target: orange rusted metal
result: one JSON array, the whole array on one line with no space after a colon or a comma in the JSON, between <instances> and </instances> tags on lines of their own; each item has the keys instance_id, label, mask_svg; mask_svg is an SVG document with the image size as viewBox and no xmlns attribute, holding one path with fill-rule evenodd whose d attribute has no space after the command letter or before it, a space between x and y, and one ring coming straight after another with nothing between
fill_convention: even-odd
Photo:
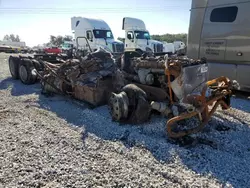
<instances>
[{"instance_id":1,"label":"orange rusted metal","mask_svg":"<svg viewBox=\"0 0 250 188\"><path fill-rule=\"evenodd\" d=\"M167 75L168 84L169 92L170 100L170 104L173 105L173 98L171 86L170 77L170 72L167 68L165 71L165 72Z\"/></svg>"},{"instance_id":2,"label":"orange rusted metal","mask_svg":"<svg viewBox=\"0 0 250 188\"><path fill-rule=\"evenodd\" d=\"M209 86L210 86L217 83L221 82L225 82L226 85L228 85L229 81L227 77L222 76L222 77L217 78L209 81L206 83L208 87Z\"/></svg>"},{"instance_id":3,"label":"orange rusted metal","mask_svg":"<svg viewBox=\"0 0 250 188\"><path fill-rule=\"evenodd\" d=\"M228 78L224 77L221 77L207 82L203 89L201 93L201 95L193 95L189 96L185 99L186 103L187 101L194 106L195 106L196 110L195 112L188 113L188 112L180 114L179 116L172 118L167 122L166 127L168 136L172 138L180 138L184 136L196 133L202 130L207 123L218 107L220 104L222 107L222 109L227 109L230 107L229 106L224 100L226 96L231 95L231 91L229 88L229 82ZM196 116L200 119L200 123L197 127L182 131L174 132L173 130L175 122L176 123L182 120L188 119ZM210 96L206 97L206 92L208 87L215 85L217 86L214 86L218 91ZM209 107L213 109L209 110Z\"/></svg>"},{"instance_id":4,"label":"orange rusted metal","mask_svg":"<svg viewBox=\"0 0 250 188\"><path fill-rule=\"evenodd\" d=\"M94 106L99 106L105 104L107 104L108 100L109 99L111 94L113 91L112 79L108 79L110 78L103 80L99 80L99 81L96 86L83 85L79 84L74 85L73 90L73 94L74 98L79 99L77 100L82 100Z\"/></svg>"}]
</instances>

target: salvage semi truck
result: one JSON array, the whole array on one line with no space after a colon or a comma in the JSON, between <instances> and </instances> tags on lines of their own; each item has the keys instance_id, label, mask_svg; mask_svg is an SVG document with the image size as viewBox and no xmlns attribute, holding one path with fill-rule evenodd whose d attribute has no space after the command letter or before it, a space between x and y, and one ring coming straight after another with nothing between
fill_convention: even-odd
<instances>
[{"instance_id":1,"label":"salvage semi truck","mask_svg":"<svg viewBox=\"0 0 250 188\"><path fill-rule=\"evenodd\" d=\"M209 79L212 79L221 75L229 77L230 79L234 79L238 81L240 85L240 90L245 91L250 91L250 24L250 19L249 14L250 4L250 0L192 0L191 14L188 37L187 55L192 58L199 58L204 57L207 59L209 67Z\"/></svg>"},{"instance_id":2,"label":"salvage semi truck","mask_svg":"<svg viewBox=\"0 0 250 188\"><path fill-rule=\"evenodd\" d=\"M208 70L206 58L196 59L192 59L185 57L179 57L166 54L159 55L163 51L160 43L151 42L149 36L148 31L144 29L137 29L143 27L143 21L136 29L133 25L133 18L125 18L122 23L131 47L125 48L124 54L120 66L113 57L115 44L111 30L105 22L101 20L91 20L88 27L84 28L87 24L81 29L75 29L77 39L83 38L83 41L76 40L77 46L89 47L90 53L64 60L57 57L55 63L48 60L44 60L44 56L26 57L19 56L19 57L10 56L9 61L9 67L11 75L15 79L19 79L25 84L32 84L39 80L40 81L43 93L57 93L72 97L89 103L95 106L105 104L109 105L112 118L112 120L121 122L142 123L149 120L151 114L157 112L169 118L166 124L167 135L172 138L178 138L201 131L208 122L210 118L219 105L224 110L230 108L230 99L233 89L237 88L237 82L229 80L227 77L221 76L215 79L208 81L207 76ZM77 18L72 22L72 26L78 27L84 19ZM185 120L195 118L197 121L187 125ZM99 45L98 49L90 49ZM146 48L151 48L153 43L154 50Z\"/></svg>"},{"instance_id":3,"label":"salvage semi truck","mask_svg":"<svg viewBox=\"0 0 250 188\"><path fill-rule=\"evenodd\" d=\"M228 109L230 105L231 90L235 88L235 83L225 77L221 77L207 82L207 64L205 59L195 60L182 57L168 57L168 55L156 57L143 55L137 58L135 57L129 59L129 67L126 69L120 69L112 57L111 53L102 49L99 49L77 59L59 60L54 64L51 62L45 61L38 57L18 57L10 56L9 61L9 67L11 75L15 79L19 79L25 84L33 84L40 80L43 95L54 93L61 94L81 100L96 106L108 104L113 121L128 122L134 124L142 123L149 120L151 113L157 112L169 118L166 124L167 135L172 138L180 138L187 135L199 132L207 124L209 119L219 105L223 110ZM182 124L182 122L191 118L198 119L190 124Z\"/></svg>"}]
</instances>

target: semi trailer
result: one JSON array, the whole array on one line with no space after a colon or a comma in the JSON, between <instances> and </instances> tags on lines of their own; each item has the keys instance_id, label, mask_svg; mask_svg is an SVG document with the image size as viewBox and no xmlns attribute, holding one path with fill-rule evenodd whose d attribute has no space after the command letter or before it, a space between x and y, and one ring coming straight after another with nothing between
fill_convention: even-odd
<instances>
[{"instance_id":1,"label":"semi trailer","mask_svg":"<svg viewBox=\"0 0 250 188\"><path fill-rule=\"evenodd\" d=\"M240 85L240 90L245 91L250 91L250 31L250 19L249 14L250 4L250 0L193 0L192 3L188 38L187 55L192 58L200 58L204 57L207 59L209 67L209 79L212 79L221 75L227 76L228 78L237 80Z\"/></svg>"}]
</instances>

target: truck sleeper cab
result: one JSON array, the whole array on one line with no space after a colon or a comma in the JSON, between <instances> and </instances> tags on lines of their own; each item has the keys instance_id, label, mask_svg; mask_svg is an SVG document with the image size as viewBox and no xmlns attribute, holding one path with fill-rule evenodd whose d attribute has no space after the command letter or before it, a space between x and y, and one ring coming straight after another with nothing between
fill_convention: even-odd
<instances>
[{"instance_id":1,"label":"truck sleeper cab","mask_svg":"<svg viewBox=\"0 0 250 188\"><path fill-rule=\"evenodd\" d=\"M142 53L143 52L148 52L150 51L156 54L159 53L172 53L172 50L168 50L168 48L164 49L164 45L162 42L154 40L151 39L149 32L146 28L145 23L141 20L136 18L124 17L123 20L122 29L125 30L125 51L137 51Z\"/></svg>"},{"instance_id":2,"label":"truck sleeper cab","mask_svg":"<svg viewBox=\"0 0 250 188\"><path fill-rule=\"evenodd\" d=\"M96 19L80 17L72 17L71 20L71 28L73 31L75 39L79 37L86 37L90 46L91 49L95 51L96 50L100 47L104 48L104 49L109 51L112 53L123 53L124 49L124 46L122 42L114 40L114 38L112 32L110 28L106 22L100 19ZM89 49L88 45L85 39L82 38L82 40L79 40L79 47L85 50Z\"/></svg>"},{"instance_id":3,"label":"truck sleeper cab","mask_svg":"<svg viewBox=\"0 0 250 188\"><path fill-rule=\"evenodd\" d=\"M250 91L250 19L249 14L250 4L250 0L193 0L192 4L189 29L188 40L187 55L192 58L199 58L206 57L209 64L209 80L220 76L224 76L228 77L232 80L237 80L239 83L242 91Z\"/></svg>"}]
</instances>

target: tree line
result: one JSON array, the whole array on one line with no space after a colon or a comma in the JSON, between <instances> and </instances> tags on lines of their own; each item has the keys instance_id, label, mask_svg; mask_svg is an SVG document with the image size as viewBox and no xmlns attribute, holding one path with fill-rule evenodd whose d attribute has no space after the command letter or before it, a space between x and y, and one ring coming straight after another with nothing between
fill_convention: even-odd
<instances>
[{"instance_id":1,"label":"tree line","mask_svg":"<svg viewBox=\"0 0 250 188\"><path fill-rule=\"evenodd\" d=\"M62 36L61 35L57 36L51 35L50 38L49 44L48 42L47 45L51 45L58 46L62 45L64 42L65 41L73 41L73 37L68 35Z\"/></svg>"},{"instance_id":2,"label":"tree line","mask_svg":"<svg viewBox=\"0 0 250 188\"><path fill-rule=\"evenodd\" d=\"M181 34L171 34L155 35L151 35L151 39L159 41L164 41L170 43L174 42L175 41L181 41L185 43L186 45L187 43L187 34L183 33L179 33ZM118 41L119 40L123 42L125 41L125 38L118 37Z\"/></svg>"},{"instance_id":3,"label":"tree line","mask_svg":"<svg viewBox=\"0 0 250 188\"><path fill-rule=\"evenodd\" d=\"M185 43L186 45L187 43L187 34L183 33L179 33L181 34L172 34L156 35L152 35L151 38L155 40L161 41L165 41L171 43L175 41L181 41Z\"/></svg>"},{"instance_id":4,"label":"tree line","mask_svg":"<svg viewBox=\"0 0 250 188\"><path fill-rule=\"evenodd\" d=\"M16 35L12 34L9 34L11 35L5 35L3 39L5 41L18 42L20 42L21 41L19 35L14 36Z\"/></svg>"}]
</instances>

